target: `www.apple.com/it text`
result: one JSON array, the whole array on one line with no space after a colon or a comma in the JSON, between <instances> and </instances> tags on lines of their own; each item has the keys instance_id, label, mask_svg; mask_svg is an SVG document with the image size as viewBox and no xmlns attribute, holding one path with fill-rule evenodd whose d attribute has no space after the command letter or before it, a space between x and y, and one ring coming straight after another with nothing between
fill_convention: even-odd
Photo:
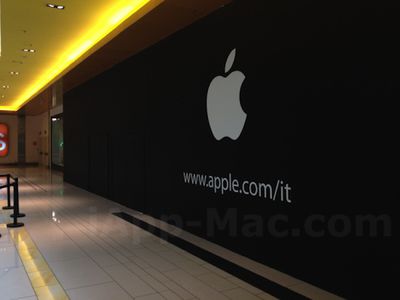
<instances>
[{"instance_id":1,"label":"www.apple.com/it text","mask_svg":"<svg viewBox=\"0 0 400 300\"><path fill-rule=\"evenodd\" d=\"M227 177L213 176L193 173L183 172L184 183L187 184L195 185L211 189L216 193L220 193L222 195L229 192L253 196L254 197L258 197L275 201L279 201L289 203L293 203L290 194L292 190L289 184L279 179L277 180L275 184L270 184L246 180L243 181L233 178L231 173Z\"/></svg>"}]
</instances>

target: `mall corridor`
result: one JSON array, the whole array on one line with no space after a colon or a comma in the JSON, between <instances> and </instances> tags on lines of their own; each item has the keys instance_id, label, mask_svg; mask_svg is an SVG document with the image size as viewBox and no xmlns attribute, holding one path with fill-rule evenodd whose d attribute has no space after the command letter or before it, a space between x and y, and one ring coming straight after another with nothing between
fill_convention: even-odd
<instances>
[{"instance_id":1,"label":"mall corridor","mask_svg":"<svg viewBox=\"0 0 400 300\"><path fill-rule=\"evenodd\" d=\"M203 299L208 300L312 299L319 300L347 299L356 300L398 299L397 281L400 277L398 232L399 130L398 104L400 97L400 47L397 38L400 34L399 4L386 1L246 0L0 0L0 300L32 299L113 300Z\"/></svg>"}]
</instances>

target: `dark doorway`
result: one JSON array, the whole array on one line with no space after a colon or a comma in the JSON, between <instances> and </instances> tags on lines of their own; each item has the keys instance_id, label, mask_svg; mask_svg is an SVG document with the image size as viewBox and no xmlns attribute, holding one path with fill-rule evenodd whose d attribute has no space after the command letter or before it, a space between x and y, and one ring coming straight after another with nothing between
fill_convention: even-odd
<instances>
[{"instance_id":1,"label":"dark doorway","mask_svg":"<svg viewBox=\"0 0 400 300\"><path fill-rule=\"evenodd\" d=\"M62 114L51 117L51 167L57 170L63 171L64 165L64 143L63 122L63 118Z\"/></svg>"}]
</instances>

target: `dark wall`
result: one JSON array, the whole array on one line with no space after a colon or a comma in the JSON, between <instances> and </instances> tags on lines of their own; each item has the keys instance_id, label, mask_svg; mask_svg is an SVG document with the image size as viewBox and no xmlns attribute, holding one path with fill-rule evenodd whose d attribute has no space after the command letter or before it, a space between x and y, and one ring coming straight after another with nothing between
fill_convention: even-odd
<instances>
[{"instance_id":1,"label":"dark wall","mask_svg":"<svg viewBox=\"0 0 400 300\"><path fill-rule=\"evenodd\" d=\"M398 250L394 245L394 212L396 178L397 162L394 158L394 137L395 119L390 104L399 97L397 30L400 24L393 8L379 4L315 1L237 1L66 94L64 105L65 131L65 180L118 202L161 218L175 214L183 218L183 225L186 229L252 258L336 293L351 298L374 297L374 293L388 293L393 281L394 263ZM214 76L223 75L227 56L236 47L237 53L232 70L240 70L246 77L241 92L241 104L248 117L240 137L235 142L227 137L218 142L213 136L208 122L206 101L208 88ZM183 183L183 171L225 177L231 174L239 179L275 184L278 179L291 186L291 203L249 196L238 193L215 193L210 189ZM392 228L389 238L383 236L383 225L378 228L378 237L356 233L357 216L368 214L376 216L385 215ZM232 233L226 228L210 233L206 214L214 208L223 216L227 211L237 214L237 232ZM242 227L249 224L249 215L263 217L263 237L243 234ZM325 229L323 236L316 237L304 232L306 219L314 216L325 218L325 224L316 222L317 229ZM279 233L289 231L286 237L269 231L268 220L277 215L288 219L278 224ZM300 235L291 236L293 228L301 228ZM350 233L342 237L335 233L344 232L350 227ZM190 221L199 221L201 226L190 226Z\"/></svg>"}]
</instances>

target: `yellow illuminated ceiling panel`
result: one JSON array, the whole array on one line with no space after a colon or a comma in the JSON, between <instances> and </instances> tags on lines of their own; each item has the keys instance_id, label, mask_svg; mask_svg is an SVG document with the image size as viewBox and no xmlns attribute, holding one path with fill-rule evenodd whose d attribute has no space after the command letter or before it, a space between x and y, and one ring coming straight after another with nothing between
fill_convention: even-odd
<instances>
[{"instance_id":1,"label":"yellow illuminated ceiling panel","mask_svg":"<svg viewBox=\"0 0 400 300\"><path fill-rule=\"evenodd\" d=\"M1 0L2 44L2 55L0 59L0 111L16 111L76 65L119 33L160 4L164 0L48 0L48 2L19 0ZM51 8L45 4L65 5L64 9Z\"/></svg>"}]
</instances>

